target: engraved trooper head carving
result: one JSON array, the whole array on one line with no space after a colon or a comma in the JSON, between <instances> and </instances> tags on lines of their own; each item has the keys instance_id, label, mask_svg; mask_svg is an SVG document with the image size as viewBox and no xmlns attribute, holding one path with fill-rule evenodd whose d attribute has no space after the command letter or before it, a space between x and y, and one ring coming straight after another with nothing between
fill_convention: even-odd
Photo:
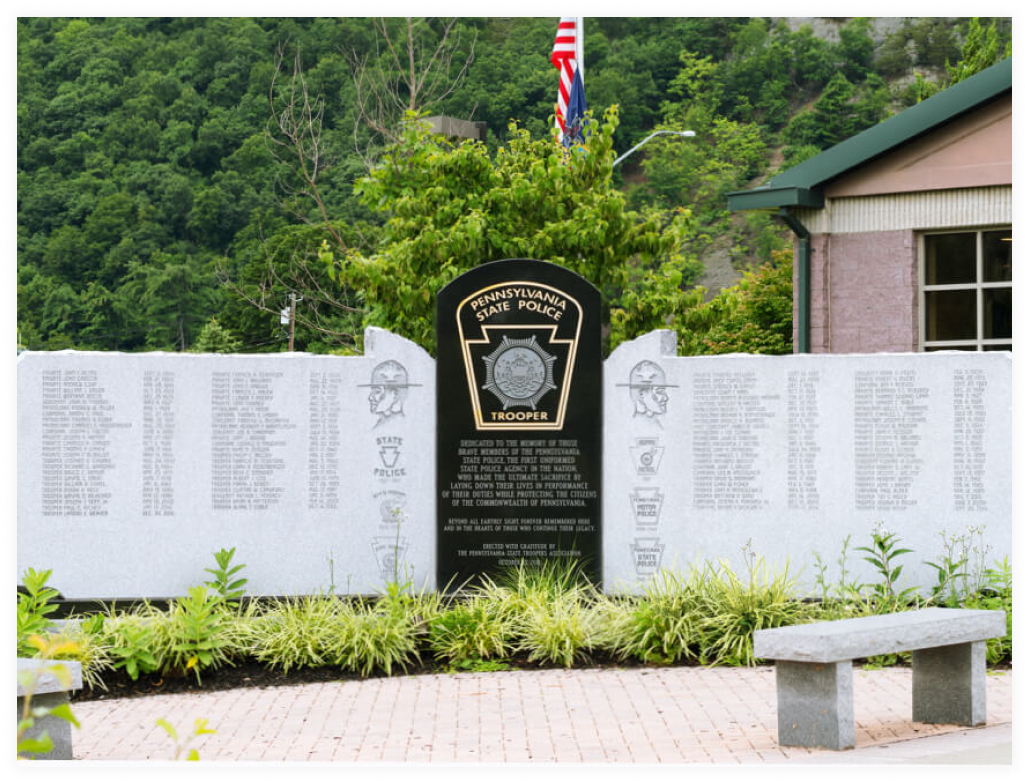
<instances>
[{"instance_id":1,"label":"engraved trooper head carving","mask_svg":"<svg viewBox=\"0 0 1029 784\"><path fill-rule=\"evenodd\" d=\"M666 413L668 400L667 385L664 371L660 366L649 360L643 360L634 366L630 373L629 391L634 407L634 416L656 417Z\"/></svg>"},{"instance_id":2,"label":"engraved trooper head carving","mask_svg":"<svg viewBox=\"0 0 1029 784\"><path fill-rule=\"evenodd\" d=\"M388 360L378 365L374 368L371 376L370 391L368 399L370 411L378 417L376 426L396 416L403 416L403 407L409 385L407 372L404 366L394 360Z\"/></svg>"}]
</instances>

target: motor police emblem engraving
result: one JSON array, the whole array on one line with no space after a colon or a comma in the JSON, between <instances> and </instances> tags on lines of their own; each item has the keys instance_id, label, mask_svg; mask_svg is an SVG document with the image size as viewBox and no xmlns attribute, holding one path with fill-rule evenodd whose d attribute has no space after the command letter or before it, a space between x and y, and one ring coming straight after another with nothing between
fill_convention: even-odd
<instances>
[{"instance_id":1,"label":"motor police emblem engraving","mask_svg":"<svg viewBox=\"0 0 1029 784\"><path fill-rule=\"evenodd\" d=\"M552 285L529 281L510 281L485 287L466 297L455 311L476 430L560 430L563 426L582 319L582 308L576 299Z\"/></svg>"}]
</instances>

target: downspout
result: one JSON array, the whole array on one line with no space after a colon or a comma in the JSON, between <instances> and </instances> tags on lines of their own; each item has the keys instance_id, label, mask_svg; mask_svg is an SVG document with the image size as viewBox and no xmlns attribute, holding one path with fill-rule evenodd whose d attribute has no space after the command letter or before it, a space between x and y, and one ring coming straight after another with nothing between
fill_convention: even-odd
<instances>
[{"instance_id":1,"label":"downspout","mask_svg":"<svg viewBox=\"0 0 1029 784\"><path fill-rule=\"evenodd\" d=\"M808 230L788 208L780 207L778 215L793 232L799 241L798 266L797 275L798 289L795 295L797 306L797 342L796 353L810 353L810 296L811 236Z\"/></svg>"}]
</instances>

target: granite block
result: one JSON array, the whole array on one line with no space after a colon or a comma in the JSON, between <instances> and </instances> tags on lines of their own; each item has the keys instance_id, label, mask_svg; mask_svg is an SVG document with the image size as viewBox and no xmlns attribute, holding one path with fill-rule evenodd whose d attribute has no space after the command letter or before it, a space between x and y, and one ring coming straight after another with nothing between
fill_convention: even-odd
<instances>
[{"instance_id":1,"label":"granite block","mask_svg":"<svg viewBox=\"0 0 1029 784\"><path fill-rule=\"evenodd\" d=\"M985 640L1006 634L1006 616L1004 611L970 610L943 608L929 608L907 612L822 622L755 631L754 639L755 657L779 661L784 660L803 662L835 662L890 653L948 646Z\"/></svg>"}]
</instances>

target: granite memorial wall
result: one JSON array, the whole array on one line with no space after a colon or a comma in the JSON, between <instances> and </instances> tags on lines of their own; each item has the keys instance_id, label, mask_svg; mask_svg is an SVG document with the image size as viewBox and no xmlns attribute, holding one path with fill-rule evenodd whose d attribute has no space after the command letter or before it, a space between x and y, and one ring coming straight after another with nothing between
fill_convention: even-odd
<instances>
[{"instance_id":1,"label":"granite memorial wall","mask_svg":"<svg viewBox=\"0 0 1029 784\"><path fill-rule=\"evenodd\" d=\"M979 527L989 564L1012 553L1011 356L1008 352L904 354L676 357L674 333L658 331L619 346L604 363L603 380L587 368L578 385L564 386L560 333L516 335L500 321L486 343L458 349L437 389L436 364L419 346L379 329L366 331L366 356L129 354L76 352L25 353L18 359L18 567L52 568L54 585L71 599L174 596L206 578L213 550L235 546L253 594L372 593L396 578L429 587L503 565L509 551L592 554L607 593L635 592L661 568L684 569L699 559L723 559L743 574L751 552L780 568L787 563L809 589L815 577L813 553L820 553L832 581L844 537L851 536L850 576L870 582L875 575L852 548L866 544L876 522L897 533L913 553L902 558L904 584L934 585L941 530L958 535ZM462 398L476 395L489 422L493 411L562 413L576 428L552 431L476 429ZM557 373L527 393L522 372L552 360ZM437 400L452 420L436 436ZM536 408L505 404L541 392ZM474 281L476 292L500 280Z\"/></svg>"},{"instance_id":2,"label":"granite memorial wall","mask_svg":"<svg viewBox=\"0 0 1029 784\"><path fill-rule=\"evenodd\" d=\"M878 576L853 548L868 545L876 523L901 536L901 546L915 550L901 559L903 584L935 585L936 572L923 561L942 561L941 531L970 537L989 548L986 565L1011 554L1011 354L1007 352L949 352L906 354L676 357L674 332L656 331L617 347L604 364L604 585L607 592L633 592L660 568L683 569L700 560L726 560L738 573L745 574L748 560L760 554L771 567L789 566L809 590L816 579L813 552L827 564L830 584L839 576L836 561L849 534L851 578L872 583Z\"/></svg>"},{"instance_id":3,"label":"granite memorial wall","mask_svg":"<svg viewBox=\"0 0 1029 784\"><path fill-rule=\"evenodd\" d=\"M366 356L132 354L80 352L24 353L18 360L18 568L52 568L54 586L71 599L176 596L205 579L215 549L235 547L251 593L267 595L305 594L332 589L342 593L373 593L395 577L421 585L434 583L434 469L435 363L420 346L374 327L365 332Z\"/></svg>"}]
</instances>

